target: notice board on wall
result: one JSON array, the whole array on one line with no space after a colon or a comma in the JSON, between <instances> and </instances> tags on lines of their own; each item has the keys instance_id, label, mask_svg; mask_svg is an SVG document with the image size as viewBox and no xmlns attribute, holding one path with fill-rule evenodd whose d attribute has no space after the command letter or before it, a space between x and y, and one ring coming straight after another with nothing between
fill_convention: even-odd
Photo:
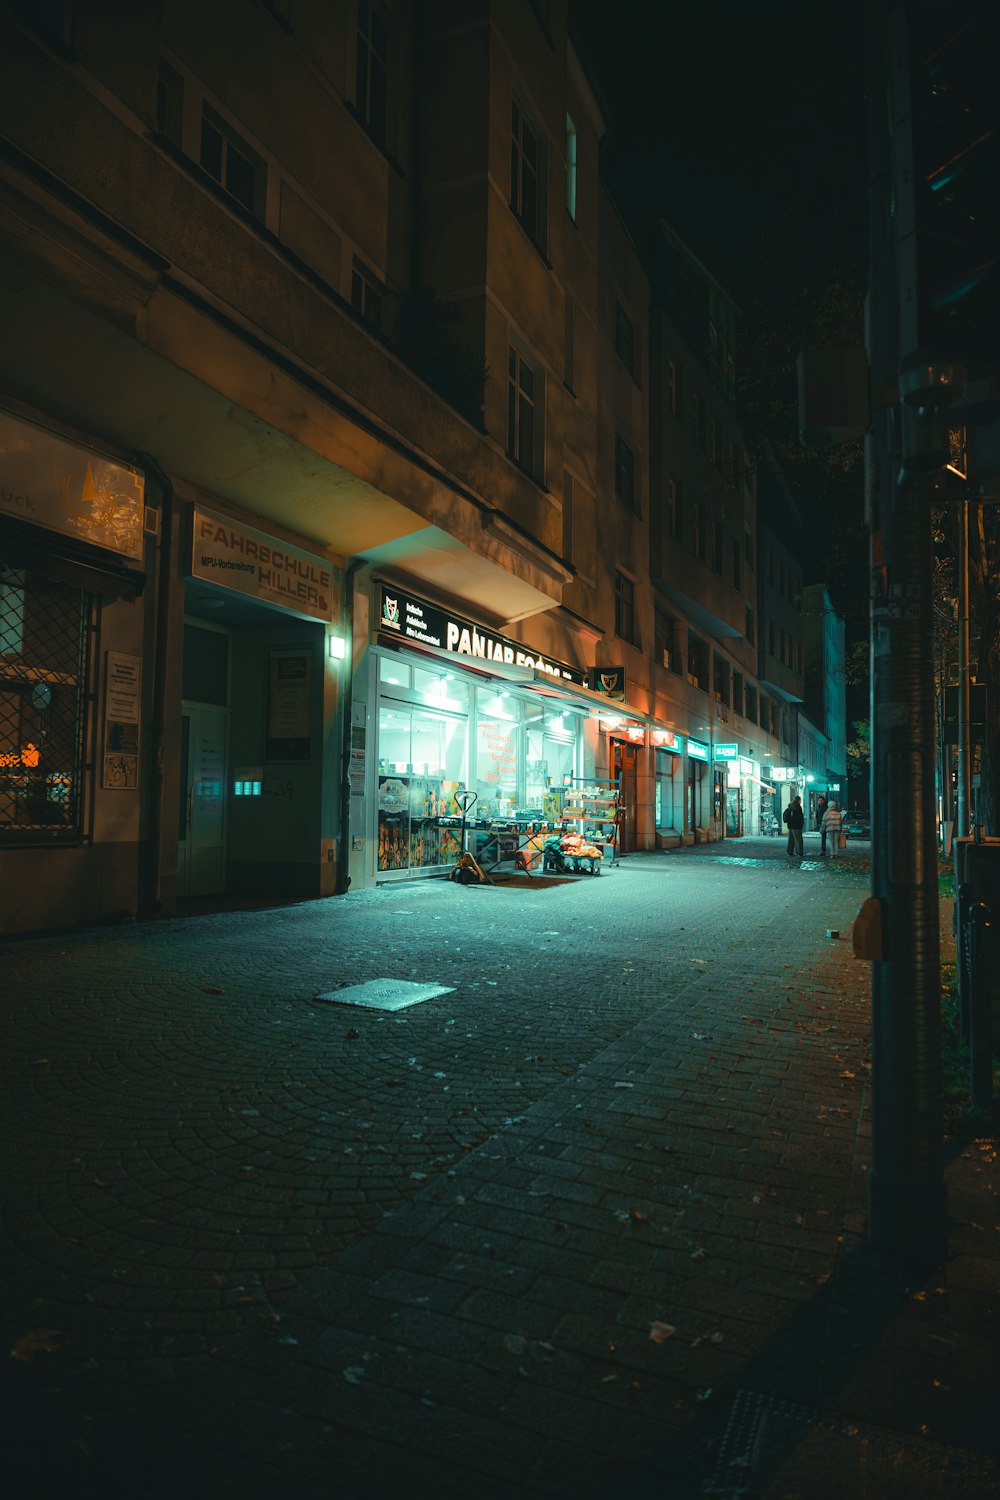
<instances>
[{"instance_id":1,"label":"notice board on wall","mask_svg":"<svg viewBox=\"0 0 1000 1500\"><path fill-rule=\"evenodd\" d=\"M311 658L307 652L271 652L268 659L267 704L265 750L265 760L303 761L309 759L311 750Z\"/></svg>"}]
</instances>

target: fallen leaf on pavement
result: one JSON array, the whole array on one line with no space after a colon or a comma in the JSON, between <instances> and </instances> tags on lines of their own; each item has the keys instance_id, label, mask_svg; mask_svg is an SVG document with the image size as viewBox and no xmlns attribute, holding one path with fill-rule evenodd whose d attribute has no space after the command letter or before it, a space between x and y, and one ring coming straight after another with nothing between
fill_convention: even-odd
<instances>
[{"instance_id":1,"label":"fallen leaf on pavement","mask_svg":"<svg viewBox=\"0 0 1000 1500\"><path fill-rule=\"evenodd\" d=\"M651 1323L648 1337L650 1341L661 1343L672 1337L676 1334L676 1327L659 1319Z\"/></svg>"},{"instance_id":2,"label":"fallen leaf on pavement","mask_svg":"<svg viewBox=\"0 0 1000 1500\"><path fill-rule=\"evenodd\" d=\"M59 1346L55 1341L62 1336L61 1330L39 1329L24 1334L16 1340L10 1351L11 1357L29 1365L37 1352L58 1352Z\"/></svg>"}]
</instances>

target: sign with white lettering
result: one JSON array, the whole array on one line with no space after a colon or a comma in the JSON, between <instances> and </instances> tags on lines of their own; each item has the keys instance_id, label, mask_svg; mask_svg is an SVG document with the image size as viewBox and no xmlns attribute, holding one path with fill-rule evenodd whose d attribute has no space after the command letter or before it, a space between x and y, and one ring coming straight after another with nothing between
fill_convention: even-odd
<instances>
[{"instance_id":1,"label":"sign with white lettering","mask_svg":"<svg viewBox=\"0 0 1000 1500\"><path fill-rule=\"evenodd\" d=\"M291 613L312 620L332 621L334 611L333 565L325 559L199 507L194 514L191 571L192 576L267 603L279 605Z\"/></svg>"},{"instance_id":2,"label":"sign with white lettering","mask_svg":"<svg viewBox=\"0 0 1000 1500\"><path fill-rule=\"evenodd\" d=\"M140 470L109 461L57 437L41 427L0 410L0 514L50 529L139 561L143 554L143 514L144 476Z\"/></svg>"},{"instance_id":3,"label":"sign with white lettering","mask_svg":"<svg viewBox=\"0 0 1000 1500\"><path fill-rule=\"evenodd\" d=\"M380 591L379 629L384 635L429 645L456 655L541 671L555 679L583 685L585 676L581 671L550 659L519 644L399 590L382 585Z\"/></svg>"},{"instance_id":4,"label":"sign with white lettering","mask_svg":"<svg viewBox=\"0 0 1000 1500\"><path fill-rule=\"evenodd\" d=\"M726 743L715 745L715 756L716 760L732 761L738 759L738 744L732 743Z\"/></svg>"},{"instance_id":5,"label":"sign with white lettering","mask_svg":"<svg viewBox=\"0 0 1000 1500\"><path fill-rule=\"evenodd\" d=\"M708 746L693 739L688 739L688 757L708 762Z\"/></svg>"}]
</instances>

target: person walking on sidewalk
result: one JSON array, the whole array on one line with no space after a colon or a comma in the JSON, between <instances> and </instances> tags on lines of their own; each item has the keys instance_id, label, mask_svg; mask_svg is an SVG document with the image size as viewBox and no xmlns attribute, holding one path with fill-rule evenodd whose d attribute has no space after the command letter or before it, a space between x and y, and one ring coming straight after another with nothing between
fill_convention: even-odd
<instances>
[{"instance_id":1,"label":"person walking on sidewalk","mask_svg":"<svg viewBox=\"0 0 1000 1500\"><path fill-rule=\"evenodd\" d=\"M830 841L830 856L834 859L839 855L842 823L842 816L835 801L830 801L823 816L821 824L821 834L825 845L826 837L829 833Z\"/></svg>"},{"instance_id":2,"label":"person walking on sidewalk","mask_svg":"<svg viewBox=\"0 0 1000 1500\"><path fill-rule=\"evenodd\" d=\"M783 814L783 819L789 830L788 835L787 854L802 859L804 853L803 840L804 815L800 796L796 795Z\"/></svg>"},{"instance_id":3,"label":"person walking on sidewalk","mask_svg":"<svg viewBox=\"0 0 1000 1500\"><path fill-rule=\"evenodd\" d=\"M820 851L821 855L826 855L826 834L823 828L822 822L828 803L826 796L821 793L817 801L815 810L816 826L820 832L821 838L821 846Z\"/></svg>"}]
</instances>

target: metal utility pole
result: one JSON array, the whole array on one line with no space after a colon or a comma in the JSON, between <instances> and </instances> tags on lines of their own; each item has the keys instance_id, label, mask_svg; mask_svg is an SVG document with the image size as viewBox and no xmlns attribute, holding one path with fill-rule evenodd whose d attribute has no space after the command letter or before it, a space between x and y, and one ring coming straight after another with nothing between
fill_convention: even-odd
<instances>
[{"instance_id":1,"label":"metal utility pole","mask_svg":"<svg viewBox=\"0 0 1000 1500\"><path fill-rule=\"evenodd\" d=\"M935 736L932 596L931 461L920 463L922 412L886 398L878 404L866 453L871 536L871 746L873 831L872 896L878 936L872 950L872 1152L869 1175L869 1239L875 1249L902 1258L939 1259L948 1245L941 1095L939 909L935 806ZM881 6L873 6L869 95L870 189L870 274L867 339L873 390L887 393L899 385L898 198L893 156L896 99L889 81L891 47Z\"/></svg>"},{"instance_id":2,"label":"metal utility pole","mask_svg":"<svg viewBox=\"0 0 1000 1500\"><path fill-rule=\"evenodd\" d=\"M970 833L971 790L970 725L971 695L969 669L969 508L967 492L963 492L959 502L958 633L957 740L957 798L956 835L963 838Z\"/></svg>"}]
</instances>

